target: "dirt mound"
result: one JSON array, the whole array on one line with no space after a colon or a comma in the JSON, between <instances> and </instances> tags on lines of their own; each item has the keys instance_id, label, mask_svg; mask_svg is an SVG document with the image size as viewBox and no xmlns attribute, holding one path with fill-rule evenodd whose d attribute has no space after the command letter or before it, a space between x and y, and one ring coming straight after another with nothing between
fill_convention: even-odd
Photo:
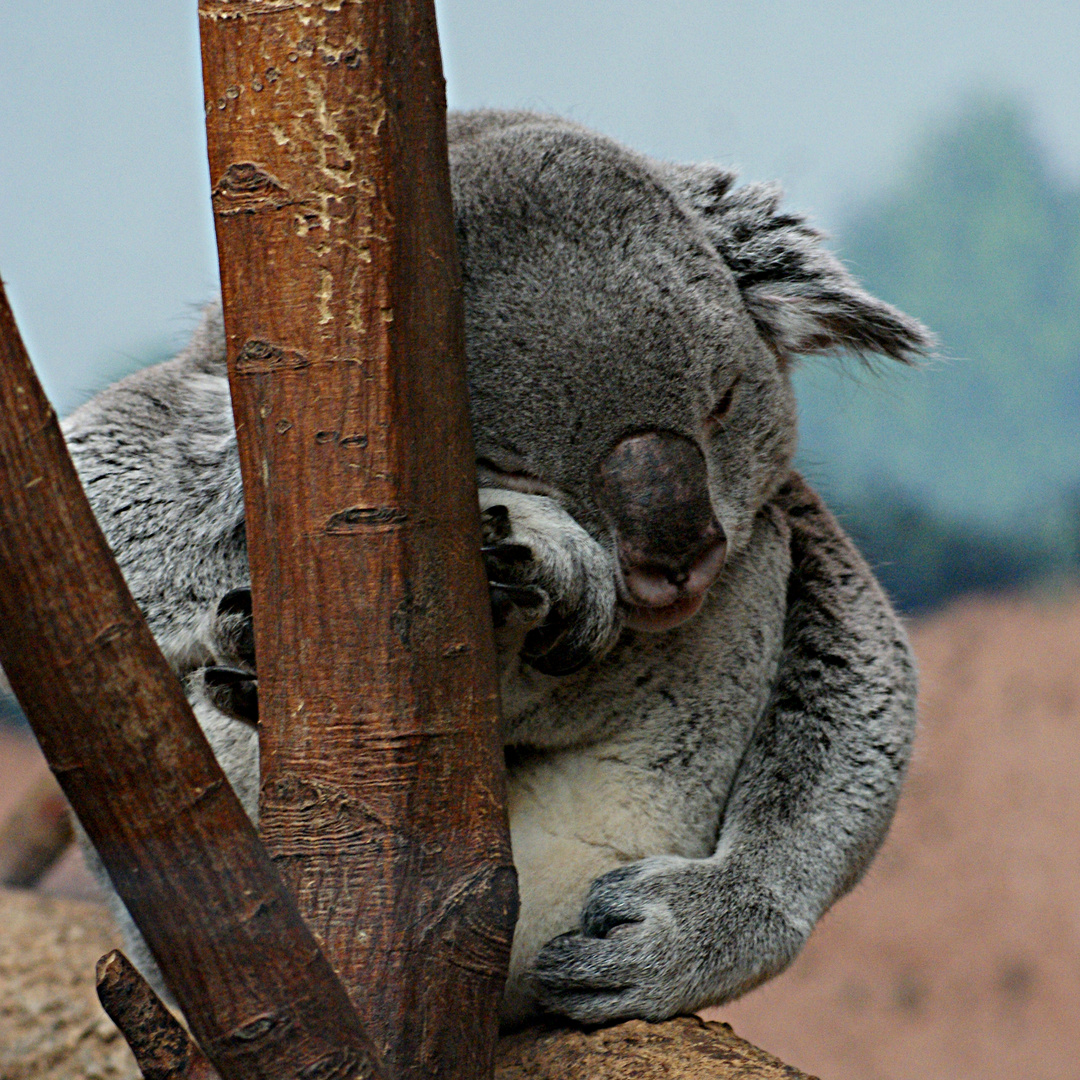
<instances>
[{"instance_id":1,"label":"dirt mound","mask_svg":"<svg viewBox=\"0 0 1080 1080\"><path fill-rule=\"evenodd\" d=\"M922 674L921 725L915 760L892 834L865 881L827 916L792 969L745 999L710 1014L793 1065L831 1080L993 1080L999 1077L1054 1080L1080 1075L1080 811L1080 592L1052 600L970 600L913 629ZM0 732L0 811L33 778L37 749ZM86 894L91 884L71 858L46 881L51 892Z\"/></svg>"},{"instance_id":2,"label":"dirt mound","mask_svg":"<svg viewBox=\"0 0 1080 1080\"><path fill-rule=\"evenodd\" d=\"M865 881L824 919L803 954L788 972L737 1003L710 1013L790 1063L829 1080L955 1080L959 1078L1048 1080L1080 1075L1080 711L1080 594L1052 600L970 600L914 628L912 636L922 672L921 719L914 763L891 835Z\"/></svg>"}]
</instances>

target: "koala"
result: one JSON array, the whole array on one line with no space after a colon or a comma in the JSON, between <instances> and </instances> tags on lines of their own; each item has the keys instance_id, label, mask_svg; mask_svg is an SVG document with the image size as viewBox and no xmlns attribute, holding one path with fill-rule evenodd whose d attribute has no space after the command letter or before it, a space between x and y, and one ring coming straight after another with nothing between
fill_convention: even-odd
<instances>
[{"instance_id":1,"label":"koala","mask_svg":"<svg viewBox=\"0 0 1080 1080\"><path fill-rule=\"evenodd\" d=\"M804 218L784 211L773 185L743 186L723 167L656 162L565 120L525 113L479 112L450 116L449 139L457 240L462 262L468 368L484 546L497 637L511 837L522 899L501 1019L512 1026L544 1011L592 1024L633 1017L655 1020L729 1001L786 968L822 914L860 879L888 829L909 757L915 721L916 674L905 632L867 566L818 497L792 468L797 426L790 371L802 354L848 353L910 362L933 346L921 324L863 292ZM212 306L188 347L174 359L126 378L75 412L64 425L68 444L96 514L158 642L187 687L199 719L251 817L258 815L257 689L240 474L230 404L220 306ZM128 920L130 946L152 976L152 962Z\"/></svg>"}]
</instances>

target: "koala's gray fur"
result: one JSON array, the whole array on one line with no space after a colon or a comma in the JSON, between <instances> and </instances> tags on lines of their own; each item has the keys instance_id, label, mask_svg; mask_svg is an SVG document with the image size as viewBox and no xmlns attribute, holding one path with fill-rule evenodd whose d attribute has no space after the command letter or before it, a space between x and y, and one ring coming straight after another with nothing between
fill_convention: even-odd
<instances>
[{"instance_id":1,"label":"koala's gray fur","mask_svg":"<svg viewBox=\"0 0 1080 1080\"><path fill-rule=\"evenodd\" d=\"M915 673L904 633L870 572L813 492L790 470L797 429L788 368L797 353L846 351L908 359L930 346L922 326L860 290L803 219L780 212L773 187L733 188L733 174L713 166L658 164L565 121L525 114L475 113L450 118L450 145L481 507L506 525L493 547L488 575L536 601L513 606L499 634L512 841L523 897L503 1018L514 1023L543 1008L591 1023L632 1016L657 1019L733 998L786 967L823 912L860 878L890 823L909 753L915 714ZM70 449L107 536L159 642L190 688L197 713L252 817L256 812L257 745L252 731L215 707L200 674L207 665L252 666L235 648L235 614L218 617L218 598L247 582L242 493L229 402L220 311L212 307L190 346L178 358L125 379L76 412L65 425ZM632 599L654 579L598 495L598 465L639 435L701 458L702 496L725 546L701 534L725 560L696 614ZM631 476L662 527L646 472ZM656 634L633 628L657 614L672 625Z\"/></svg>"}]
</instances>

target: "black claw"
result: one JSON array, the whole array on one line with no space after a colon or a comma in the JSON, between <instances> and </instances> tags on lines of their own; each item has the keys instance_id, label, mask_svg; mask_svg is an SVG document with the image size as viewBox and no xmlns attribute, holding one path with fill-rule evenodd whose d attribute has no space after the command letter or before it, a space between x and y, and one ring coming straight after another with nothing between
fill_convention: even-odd
<instances>
[{"instance_id":1,"label":"black claw","mask_svg":"<svg viewBox=\"0 0 1080 1080\"><path fill-rule=\"evenodd\" d=\"M501 504L489 507L481 514L483 539L487 542L497 542L507 539L510 535L512 530L507 507Z\"/></svg>"},{"instance_id":2,"label":"black claw","mask_svg":"<svg viewBox=\"0 0 1080 1080\"><path fill-rule=\"evenodd\" d=\"M532 549L526 545L518 543L500 543L486 544L481 549L482 554L490 560L505 564L518 564L531 561L534 556Z\"/></svg>"},{"instance_id":3,"label":"black claw","mask_svg":"<svg viewBox=\"0 0 1080 1080\"><path fill-rule=\"evenodd\" d=\"M247 671L225 667L216 666L203 669L204 684L210 701L225 714L252 726L258 726L258 705L257 678Z\"/></svg>"},{"instance_id":4,"label":"black claw","mask_svg":"<svg viewBox=\"0 0 1080 1080\"><path fill-rule=\"evenodd\" d=\"M219 655L225 659L233 657L253 668L256 664L251 592L249 588L238 588L228 592L220 598L216 609L218 622L217 633L220 643Z\"/></svg>"},{"instance_id":5,"label":"black claw","mask_svg":"<svg viewBox=\"0 0 1080 1080\"><path fill-rule=\"evenodd\" d=\"M493 598L497 597L504 601L523 607L537 607L544 603L544 596L538 590L495 582L489 582L489 589Z\"/></svg>"},{"instance_id":6,"label":"black claw","mask_svg":"<svg viewBox=\"0 0 1080 1080\"><path fill-rule=\"evenodd\" d=\"M218 616L240 615L248 618L252 617L252 600L250 588L245 587L231 590L222 596L218 602L217 611Z\"/></svg>"},{"instance_id":7,"label":"black claw","mask_svg":"<svg viewBox=\"0 0 1080 1080\"><path fill-rule=\"evenodd\" d=\"M527 608L536 608L543 604L544 596L536 590L489 581L489 589L493 620L496 629L504 626L513 607Z\"/></svg>"}]
</instances>

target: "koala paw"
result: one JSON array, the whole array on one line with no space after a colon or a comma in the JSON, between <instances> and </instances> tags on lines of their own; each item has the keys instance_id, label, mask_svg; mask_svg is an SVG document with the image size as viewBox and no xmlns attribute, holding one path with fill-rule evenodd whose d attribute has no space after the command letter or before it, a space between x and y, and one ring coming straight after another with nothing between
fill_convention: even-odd
<instances>
[{"instance_id":1,"label":"koala paw","mask_svg":"<svg viewBox=\"0 0 1080 1080\"><path fill-rule=\"evenodd\" d=\"M228 716L254 726L258 725L258 680L251 672L229 667L212 666L201 669L205 695L208 701L221 712Z\"/></svg>"},{"instance_id":2,"label":"koala paw","mask_svg":"<svg viewBox=\"0 0 1080 1080\"><path fill-rule=\"evenodd\" d=\"M481 489L483 553L491 590L493 616L497 630L506 627L521 633L520 655L525 662L545 675L568 675L595 659L615 640L619 627L614 574L609 556L577 522L550 498L500 489Z\"/></svg>"},{"instance_id":3,"label":"koala paw","mask_svg":"<svg viewBox=\"0 0 1080 1080\"><path fill-rule=\"evenodd\" d=\"M526 545L514 542L511 537L512 528L507 507L500 503L485 508L481 517L483 545L481 550L488 579L493 621L496 631L509 626L527 631L540 625L550 610L550 601L541 589L520 584L522 577L521 568L533 560L533 550Z\"/></svg>"},{"instance_id":4,"label":"koala paw","mask_svg":"<svg viewBox=\"0 0 1080 1080\"><path fill-rule=\"evenodd\" d=\"M256 664L251 592L249 587L232 589L219 599L211 619L210 636L212 649L219 662L225 665L254 671Z\"/></svg>"},{"instance_id":5,"label":"koala paw","mask_svg":"<svg viewBox=\"0 0 1080 1080\"><path fill-rule=\"evenodd\" d=\"M666 856L647 859L609 872L593 882L583 909L580 929L555 937L542 949L533 965L532 982L541 1007L582 1023L597 1024L632 1018L657 1021L732 999L784 968L795 956L810 931L786 919L763 889L723 864Z\"/></svg>"},{"instance_id":6,"label":"koala paw","mask_svg":"<svg viewBox=\"0 0 1080 1080\"><path fill-rule=\"evenodd\" d=\"M222 596L207 617L207 643L213 662L195 670L189 678L189 694L206 701L221 713L252 726L258 724L258 698L251 593L248 587L232 589Z\"/></svg>"}]
</instances>

